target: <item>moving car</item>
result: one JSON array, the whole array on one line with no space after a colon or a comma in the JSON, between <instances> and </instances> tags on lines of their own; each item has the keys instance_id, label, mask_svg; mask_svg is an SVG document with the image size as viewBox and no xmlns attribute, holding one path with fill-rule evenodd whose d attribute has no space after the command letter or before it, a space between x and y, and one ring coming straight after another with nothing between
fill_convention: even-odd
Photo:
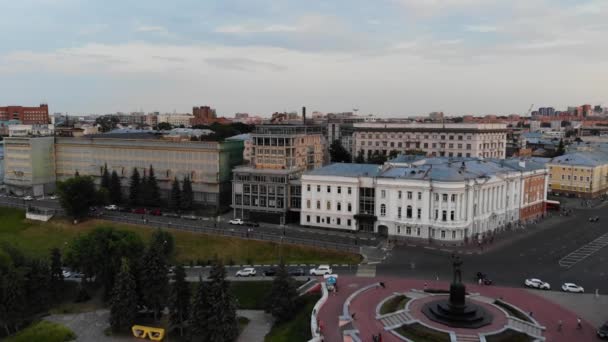
<instances>
[{"instance_id":1,"label":"moving car","mask_svg":"<svg viewBox=\"0 0 608 342\"><path fill-rule=\"evenodd\" d=\"M589 222L598 222L599 220L599 216L594 216L589 218Z\"/></svg>"},{"instance_id":2,"label":"moving car","mask_svg":"<svg viewBox=\"0 0 608 342\"><path fill-rule=\"evenodd\" d=\"M550 284L539 279L535 278L531 278L529 279L525 279L524 284L528 287L533 288L546 290L550 290Z\"/></svg>"},{"instance_id":3,"label":"moving car","mask_svg":"<svg viewBox=\"0 0 608 342\"><path fill-rule=\"evenodd\" d=\"M154 209L150 211L149 214L153 216L161 216L162 213L160 209Z\"/></svg>"},{"instance_id":4,"label":"moving car","mask_svg":"<svg viewBox=\"0 0 608 342\"><path fill-rule=\"evenodd\" d=\"M320 265L316 268L310 269L309 274L311 275L320 276L330 274L332 274L332 270L329 265Z\"/></svg>"},{"instance_id":5,"label":"moving car","mask_svg":"<svg viewBox=\"0 0 608 342\"><path fill-rule=\"evenodd\" d=\"M35 199L31 196L26 196L22 198L24 199L22 200L28 201L32 201Z\"/></svg>"},{"instance_id":6,"label":"moving car","mask_svg":"<svg viewBox=\"0 0 608 342\"><path fill-rule=\"evenodd\" d=\"M162 216L166 217L170 217L177 218L179 217L179 214L175 213L167 212L163 213L162 212Z\"/></svg>"},{"instance_id":7,"label":"moving car","mask_svg":"<svg viewBox=\"0 0 608 342\"><path fill-rule=\"evenodd\" d=\"M238 218L237 219L233 219L229 221L230 224L235 225L243 225L244 223L242 219Z\"/></svg>"},{"instance_id":8,"label":"moving car","mask_svg":"<svg viewBox=\"0 0 608 342\"><path fill-rule=\"evenodd\" d=\"M66 270L62 270L62 274L64 278L68 278L73 274L70 271Z\"/></svg>"},{"instance_id":9,"label":"moving car","mask_svg":"<svg viewBox=\"0 0 608 342\"><path fill-rule=\"evenodd\" d=\"M236 277L243 277L254 276L256 275L256 271L255 268L245 268L241 270L238 270L236 273Z\"/></svg>"},{"instance_id":10,"label":"moving car","mask_svg":"<svg viewBox=\"0 0 608 342\"><path fill-rule=\"evenodd\" d=\"M263 271L264 276L275 276L277 272L277 269L273 267L269 268L268 268Z\"/></svg>"},{"instance_id":11,"label":"moving car","mask_svg":"<svg viewBox=\"0 0 608 342\"><path fill-rule=\"evenodd\" d=\"M181 218L191 220L198 220L198 217L194 215L182 215Z\"/></svg>"},{"instance_id":12,"label":"moving car","mask_svg":"<svg viewBox=\"0 0 608 342\"><path fill-rule=\"evenodd\" d=\"M305 270L302 268L296 268L298 269L293 269L289 270L288 274L291 276L304 276L305 274Z\"/></svg>"},{"instance_id":13,"label":"moving car","mask_svg":"<svg viewBox=\"0 0 608 342\"><path fill-rule=\"evenodd\" d=\"M51 195L49 198L49 199L54 200L58 199L58 196L56 195Z\"/></svg>"},{"instance_id":14,"label":"moving car","mask_svg":"<svg viewBox=\"0 0 608 342\"><path fill-rule=\"evenodd\" d=\"M137 208L132 210L132 213L137 214L146 214L146 210L143 208Z\"/></svg>"},{"instance_id":15,"label":"moving car","mask_svg":"<svg viewBox=\"0 0 608 342\"><path fill-rule=\"evenodd\" d=\"M608 322L605 322L597 331L597 336L603 339L608 339Z\"/></svg>"},{"instance_id":16,"label":"moving car","mask_svg":"<svg viewBox=\"0 0 608 342\"><path fill-rule=\"evenodd\" d=\"M246 221L245 220L244 225L251 227L259 227L259 223L258 222L250 221Z\"/></svg>"},{"instance_id":17,"label":"moving car","mask_svg":"<svg viewBox=\"0 0 608 342\"><path fill-rule=\"evenodd\" d=\"M114 211L118 210L118 206L113 204L106 206L105 207L106 210Z\"/></svg>"},{"instance_id":18,"label":"moving car","mask_svg":"<svg viewBox=\"0 0 608 342\"><path fill-rule=\"evenodd\" d=\"M562 291L567 292L580 293L584 293L584 288L573 283L564 283L562 286Z\"/></svg>"}]
</instances>

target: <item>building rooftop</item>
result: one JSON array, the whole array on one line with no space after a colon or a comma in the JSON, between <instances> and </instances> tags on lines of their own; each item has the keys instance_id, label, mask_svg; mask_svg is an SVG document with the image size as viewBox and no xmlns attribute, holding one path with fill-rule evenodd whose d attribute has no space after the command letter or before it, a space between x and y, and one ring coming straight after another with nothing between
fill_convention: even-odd
<instances>
[{"instance_id":1,"label":"building rooftop","mask_svg":"<svg viewBox=\"0 0 608 342\"><path fill-rule=\"evenodd\" d=\"M553 158L550 162L550 164L576 165L585 166L596 166L603 165L608 163L608 152L602 151L585 151L583 152L578 152L564 155Z\"/></svg>"},{"instance_id":2,"label":"building rooftop","mask_svg":"<svg viewBox=\"0 0 608 342\"><path fill-rule=\"evenodd\" d=\"M352 177L367 176L371 177L376 176L380 173L382 167L378 165L370 164L342 163L334 163L305 173L306 175L325 176L337 176Z\"/></svg>"},{"instance_id":3,"label":"building rooftop","mask_svg":"<svg viewBox=\"0 0 608 342\"><path fill-rule=\"evenodd\" d=\"M251 134L250 133L246 133L242 134L236 135L225 139L228 140L240 140L244 141L247 140L251 140Z\"/></svg>"}]
</instances>

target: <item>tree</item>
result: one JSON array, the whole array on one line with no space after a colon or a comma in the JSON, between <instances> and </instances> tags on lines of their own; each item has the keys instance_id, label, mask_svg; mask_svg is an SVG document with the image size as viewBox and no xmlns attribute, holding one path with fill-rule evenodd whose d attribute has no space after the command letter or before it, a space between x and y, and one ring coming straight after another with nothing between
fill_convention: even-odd
<instances>
[{"instance_id":1,"label":"tree","mask_svg":"<svg viewBox=\"0 0 608 342\"><path fill-rule=\"evenodd\" d=\"M50 305L51 290L50 292L51 278L50 269L48 263L42 260L34 259L28 261L27 270L25 274L25 296L27 301L26 310L30 317L37 313L44 312Z\"/></svg>"},{"instance_id":2,"label":"tree","mask_svg":"<svg viewBox=\"0 0 608 342\"><path fill-rule=\"evenodd\" d=\"M9 335L13 332L17 331L25 319L25 309L27 304L24 289L24 279L21 271L9 264L7 268L0 273L0 289L2 290L0 293L0 322L4 327L6 334Z\"/></svg>"},{"instance_id":3,"label":"tree","mask_svg":"<svg viewBox=\"0 0 608 342\"><path fill-rule=\"evenodd\" d=\"M185 177L183 181L181 196L180 203L181 209L185 210L189 210L192 209L193 203L193 194L192 185L190 180L189 177Z\"/></svg>"},{"instance_id":4,"label":"tree","mask_svg":"<svg viewBox=\"0 0 608 342\"><path fill-rule=\"evenodd\" d=\"M103 188L107 189L109 192L110 188L110 175L108 171L107 164L105 164L103 169L102 174L101 180L100 187Z\"/></svg>"},{"instance_id":5,"label":"tree","mask_svg":"<svg viewBox=\"0 0 608 342\"><path fill-rule=\"evenodd\" d=\"M51 282L50 287L53 294L54 298L58 298L61 290L63 286L64 276L63 278L61 255L61 251L57 248L53 248L51 251L50 279Z\"/></svg>"},{"instance_id":6,"label":"tree","mask_svg":"<svg viewBox=\"0 0 608 342\"><path fill-rule=\"evenodd\" d=\"M179 209L181 202L181 192L179 182L176 177L173 182L172 184L171 193L170 193L168 206L170 209L175 211Z\"/></svg>"},{"instance_id":7,"label":"tree","mask_svg":"<svg viewBox=\"0 0 608 342\"><path fill-rule=\"evenodd\" d=\"M218 259L212 267L209 278L210 278L209 289L208 288L211 311L212 314L206 318L209 325L207 335L205 341L217 342L226 341L234 341L238 335L238 324L236 314L236 301L230 291L229 282L225 279L226 275L226 271L224 266Z\"/></svg>"},{"instance_id":8,"label":"tree","mask_svg":"<svg viewBox=\"0 0 608 342\"><path fill-rule=\"evenodd\" d=\"M110 181L110 198L113 204L118 204L122 203L122 188L121 181L116 171L112 171Z\"/></svg>"},{"instance_id":9,"label":"tree","mask_svg":"<svg viewBox=\"0 0 608 342\"><path fill-rule=\"evenodd\" d=\"M385 155L377 151L372 154L372 156L368 159L368 163L373 164L383 164L387 159Z\"/></svg>"},{"instance_id":10,"label":"tree","mask_svg":"<svg viewBox=\"0 0 608 342\"><path fill-rule=\"evenodd\" d=\"M137 310L137 296L136 292L135 281L130 269L129 262L126 258L122 258L121 261L120 272L118 273L116 283L113 288L111 301L110 304L110 323L112 330L116 332L128 330L135 321Z\"/></svg>"},{"instance_id":11,"label":"tree","mask_svg":"<svg viewBox=\"0 0 608 342\"><path fill-rule=\"evenodd\" d=\"M152 165L150 165L148 174L147 183L147 192L148 200L146 205L154 207L160 206L160 190Z\"/></svg>"},{"instance_id":12,"label":"tree","mask_svg":"<svg viewBox=\"0 0 608 342\"><path fill-rule=\"evenodd\" d=\"M156 129L159 130L169 130L173 129L173 127L170 123L166 122L161 122L157 124Z\"/></svg>"},{"instance_id":13,"label":"tree","mask_svg":"<svg viewBox=\"0 0 608 342\"><path fill-rule=\"evenodd\" d=\"M556 156L560 156L564 154L565 152L565 148L563 140L564 139L560 139L558 146L555 153L556 153Z\"/></svg>"},{"instance_id":14,"label":"tree","mask_svg":"<svg viewBox=\"0 0 608 342\"><path fill-rule=\"evenodd\" d=\"M89 210L89 207L95 204L98 199L98 195L92 178L87 176L77 176L66 180L58 182L57 185L58 192L60 196L60 203L62 207L68 215L76 219L86 216Z\"/></svg>"},{"instance_id":15,"label":"tree","mask_svg":"<svg viewBox=\"0 0 608 342\"><path fill-rule=\"evenodd\" d=\"M120 121L118 117L106 115L106 116L99 117L95 120L95 124L99 126L99 130L103 133L107 132L111 130L115 129Z\"/></svg>"},{"instance_id":16,"label":"tree","mask_svg":"<svg viewBox=\"0 0 608 342\"><path fill-rule=\"evenodd\" d=\"M209 285L204 283L200 277L198 286L193 298L189 312L190 315L188 323L189 331L189 341L210 341L206 338L209 334L209 328L211 324L208 319L213 314L212 304L210 300L208 289Z\"/></svg>"},{"instance_id":17,"label":"tree","mask_svg":"<svg viewBox=\"0 0 608 342\"><path fill-rule=\"evenodd\" d=\"M164 247L162 243L156 242L150 245L142 259L139 283L142 285L141 292L144 305L153 311L155 320L159 320L161 312L164 308L166 303L166 299L169 293L169 286L167 274L168 270L166 259L163 252Z\"/></svg>"},{"instance_id":18,"label":"tree","mask_svg":"<svg viewBox=\"0 0 608 342\"><path fill-rule=\"evenodd\" d=\"M359 150L355 159L355 163L357 163L361 164L365 163L364 151L363 150Z\"/></svg>"},{"instance_id":19,"label":"tree","mask_svg":"<svg viewBox=\"0 0 608 342\"><path fill-rule=\"evenodd\" d=\"M272 286L267 298L266 312L271 313L278 323L284 322L290 320L296 311L297 307L296 299L298 295L295 283L293 278L289 276L284 264L281 262L277 271L277 273L273 281Z\"/></svg>"},{"instance_id":20,"label":"tree","mask_svg":"<svg viewBox=\"0 0 608 342\"><path fill-rule=\"evenodd\" d=\"M396 150L392 150L389 152L389 156L388 159L392 159L397 157L400 153L400 152Z\"/></svg>"},{"instance_id":21,"label":"tree","mask_svg":"<svg viewBox=\"0 0 608 342\"><path fill-rule=\"evenodd\" d=\"M119 269L123 258L129 260L132 264L139 259L144 249L144 244L139 235L129 231L116 230L112 228L101 227L95 229L87 234L78 236L69 244L69 248L66 255L66 261L71 267L84 273L86 278L96 277L96 280L104 286L106 299L108 297L114 285L115 276Z\"/></svg>"},{"instance_id":22,"label":"tree","mask_svg":"<svg viewBox=\"0 0 608 342\"><path fill-rule=\"evenodd\" d=\"M133 206L135 206L139 204L141 184L141 180L140 175L137 169L138 168L134 168L130 179L129 188L129 204Z\"/></svg>"},{"instance_id":23,"label":"tree","mask_svg":"<svg viewBox=\"0 0 608 342\"><path fill-rule=\"evenodd\" d=\"M137 201L138 205L145 205L150 201L149 194L148 180L146 175L144 174L143 178L140 181L140 187L138 193L138 199Z\"/></svg>"},{"instance_id":24,"label":"tree","mask_svg":"<svg viewBox=\"0 0 608 342\"><path fill-rule=\"evenodd\" d=\"M340 141L336 139L331 143L329 151L330 153L331 162L345 162L350 163L352 159L352 157L348 151L343 147Z\"/></svg>"},{"instance_id":25,"label":"tree","mask_svg":"<svg viewBox=\"0 0 608 342\"><path fill-rule=\"evenodd\" d=\"M180 332L180 336L183 336L183 329L185 324L189 318L190 308L189 308L191 296L190 286L186 279L186 274L183 266L179 265L175 267L175 280L171 288L169 299L169 318L171 325L179 327Z\"/></svg>"},{"instance_id":26,"label":"tree","mask_svg":"<svg viewBox=\"0 0 608 342\"><path fill-rule=\"evenodd\" d=\"M151 244L157 244L162 246L163 254L166 259L170 260L173 255L175 246L174 238L172 234L166 231L158 229L152 234Z\"/></svg>"}]
</instances>

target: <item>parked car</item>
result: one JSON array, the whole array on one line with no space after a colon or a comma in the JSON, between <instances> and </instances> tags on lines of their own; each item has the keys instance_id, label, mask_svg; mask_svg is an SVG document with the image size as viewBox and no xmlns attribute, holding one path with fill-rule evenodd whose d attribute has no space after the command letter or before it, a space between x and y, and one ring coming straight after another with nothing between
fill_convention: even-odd
<instances>
[{"instance_id":1,"label":"parked car","mask_svg":"<svg viewBox=\"0 0 608 342\"><path fill-rule=\"evenodd\" d=\"M535 278L531 278L529 279L525 279L524 284L526 286L532 288L547 290L550 290L550 284L539 279Z\"/></svg>"},{"instance_id":2,"label":"parked car","mask_svg":"<svg viewBox=\"0 0 608 342\"><path fill-rule=\"evenodd\" d=\"M72 276L72 273L70 271L66 270L62 270L62 274L64 278L68 278Z\"/></svg>"},{"instance_id":3,"label":"parked car","mask_svg":"<svg viewBox=\"0 0 608 342\"><path fill-rule=\"evenodd\" d=\"M254 276L256 275L256 271L255 268L245 268L241 270L238 270L236 273L236 277L245 277Z\"/></svg>"},{"instance_id":4,"label":"parked car","mask_svg":"<svg viewBox=\"0 0 608 342\"><path fill-rule=\"evenodd\" d=\"M181 215L181 218L191 220L198 220L198 217L194 215L189 214L191 215Z\"/></svg>"},{"instance_id":5,"label":"parked car","mask_svg":"<svg viewBox=\"0 0 608 342\"><path fill-rule=\"evenodd\" d=\"M153 216L161 216L162 214L161 210L159 209L154 209L150 211L149 210L149 214Z\"/></svg>"},{"instance_id":6,"label":"parked car","mask_svg":"<svg viewBox=\"0 0 608 342\"><path fill-rule=\"evenodd\" d=\"M580 293L584 293L584 288L573 283L564 283L562 286L562 291L567 292Z\"/></svg>"},{"instance_id":7,"label":"parked car","mask_svg":"<svg viewBox=\"0 0 608 342\"><path fill-rule=\"evenodd\" d=\"M599 216L594 216L589 218L589 222L598 222L599 220Z\"/></svg>"},{"instance_id":8,"label":"parked car","mask_svg":"<svg viewBox=\"0 0 608 342\"><path fill-rule=\"evenodd\" d=\"M32 201L35 199L31 196L26 196L22 198L24 199L22 200L28 201Z\"/></svg>"},{"instance_id":9,"label":"parked car","mask_svg":"<svg viewBox=\"0 0 608 342\"><path fill-rule=\"evenodd\" d=\"M235 225L243 225L244 223L242 219L238 218L237 219L233 219L229 221L230 224Z\"/></svg>"},{"instance_id":10,"label":"parked car","mask_svg":"<svg viewBox=\"0 0 608 342\"><path fill-rule=\"evenodd\" d=\"M162 216L167 217L179 218L180 217L179 214L170 212L164 212L163 211Z\"/></svg>"},{"instance_id":11,"label":"parked car","mask_svg":"<svg viewBox=\"0 0 608 342\"><path fill-rule=\"evenodd\" d=\"M132 213L137 214L146 214L146 209L142 208L137 208L132 210Z\"/></svg>"},{"instance_id":12,"label":"parked car","mask_svg":"<svg viewBox=\"0 0 608 342\"><path fill-rule=\"evenodd\" d=\"M275 276L277 272L277 269L274 267L270 267L272 268L268 268L263 271L264 276Z\"/></svg>"},{"instance_id":13,"label":"parked car","mask_svg":"<svg viewBox=\"0 0 608 342\"><path fill-rule=\"evenodd\" d=\"M106 206L105 207L106 210L114 211L118 210L118 206L113 204Z\"/></svg>"},{"instance_id":14,"label":"parked car","mask_svg":"<svg viewBox=\"0 0 608 342\"><path fill-rule=\"evenodd\" d=\"M49 198L49 199L54 200L58 199L58 196L56 195L51 195Z\"/></svg>"},{"instance_id":15,"label":"parked car","mask_svg":"<svg viewBox=\"0 0 608 342\"><path fill-rule=\"evenodd\" d=\"M314 268L310 269L309 274L311 275L320 276L328 274L332 274L332 270L329 265L320 265L316 268Z\"/></svg>"},{"instance_id":16,"label":"parked car","mask_svg":"<svg viewBox=\"0 0 608 342\"><path fill-rule=\"evenodd\" d=\"M607 322L602 325L602 326L598 328L597 332L597 336L600 338L604 339L608 339L608 322Z\"/></svg>"},{"instance_id":17,"label":"parked car","mask_svg":"<svg viewBox=\"0 0 608 342\"><path fill-rule=\"evenodd\" d=\"M244 225L251 227L259 227L259 223L254 221L246 221L245 220Z\"/></svg>"},{"instance_id":18,"label":"parked car","mask_svg":"<svg viewBox=\"0 0 608 342\"><path fill-rule=\"evenodd\" d=\"M292 276L304 276L305 274L305 270L302 268L297 268L295 269L290 269L288 272L289 275Z\"/></svg>"}]
</instances>

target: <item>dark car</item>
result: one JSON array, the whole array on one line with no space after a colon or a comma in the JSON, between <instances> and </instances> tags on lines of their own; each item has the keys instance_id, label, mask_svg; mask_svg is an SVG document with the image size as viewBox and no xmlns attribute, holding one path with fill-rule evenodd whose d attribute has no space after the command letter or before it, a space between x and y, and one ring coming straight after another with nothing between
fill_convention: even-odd
<instances>
[{"instance_id":1,"label":"dark car","mask_svg":"<svg viewBox=\"0 0 608 342\"><path fill-rule=\"evenodd\" d=\"M597 333L598 337L602 338L603 339L608 339L608 322L605 322L599 329L598 327Z\"/></svg>"},{"instance_id":2,"label":"dark car","mask_svg":"<svg viewBox=\"0 0 608 342\"><path fill-rule=\"evenodd\" d=\"M290 269L288 273L289 273L290 276L304 276L305 274L305 272L303 268L298 268L296 269Z\"/></svg>"},{"instance_id":3,"label":"dark car","mask_svg":"<svg viewBox=\"0 0 608 342\"><path fill-rule=\"evenodd\" d=\"M254 221L245 221L244 225L252 227L259 227L259 223Z\"/></svg>"},{"instance_id":4,"label":"dark car","mask_svg":"<svg viewBox=\"0 0 608 342\"><path fill-rule=\"evenodd\" d=\"M146 210L143 208L137 208L132 210L132 213L137 214L146 214Z\"/></svg>"},{"instance_id":5,"label":"dark car","mask_svg":"<svg viewBox=\"0 0 608 342\"><path fill-rule=\"evenodd\" d=\"M268 268L263 271L264 276L275 276L277 272L277 269L273 267L272 268Z\"/></svg>"},{"instance_id":6,"label":"dark car","mask_svg":"<svg viewBox=\"0 0 608 342\"><path fill-rule=\"evenodd\" d=\"M590 217L589 220L589 222L598 222L599 220L599 216L593 216L595 217Z\"/></svg>"},{"instance_id":7,"label":"dark car","mask_svg":"<svg viewBox=\"0 0 608 342\"><path fill-rule=\"evenodd\" d=\"M150 211L149 214L153 216L161 216L162 214L161 210L159 209L154 209Z\"/></svg>"}]
</instances>

